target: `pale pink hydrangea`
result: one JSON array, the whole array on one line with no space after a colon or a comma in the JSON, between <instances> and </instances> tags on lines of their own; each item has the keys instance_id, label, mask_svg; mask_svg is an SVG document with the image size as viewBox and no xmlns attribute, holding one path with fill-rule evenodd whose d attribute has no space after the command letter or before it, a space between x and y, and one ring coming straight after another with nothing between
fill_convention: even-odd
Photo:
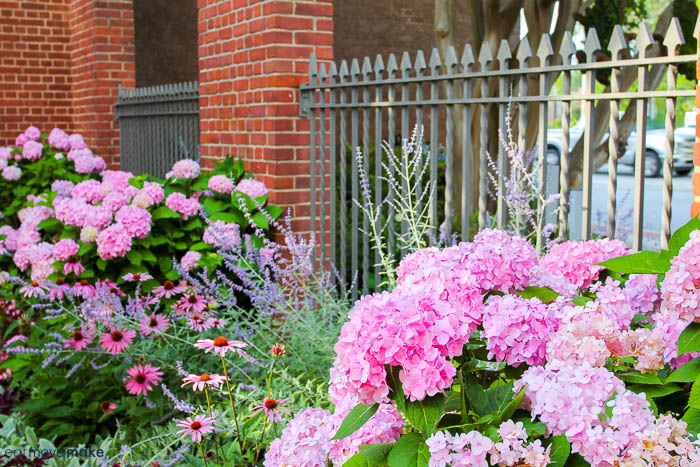
<instances>
[{"instance_id":1,"label":"pale pink hydrangea","mask_svg":"<svg viewBox=\"0 0 700 467\"><path fill-rule=\"evenodd\" d=\"M253 179L244 179L239 182L235 188L235 190L245 194L254 199L268 194L268 191L264 183L258 181Z\"/></svg>"},{"instance_id":2,"label":"pale pink hydrangea","mask_svg":"<svg viewBox=\"0 0 700 467\"><path fill-rule=\"evenodd\" d=\"M72 256L77 255L79 250L79 246L74 240L70 239L61 239L54 245L53 254L57 261L67 261Z\"/></svg>"},{"instance_id":3,"label":"pale pink hydrangea","mask_svg":"<svg viewBox=\"0 0 700 467\"><path fill-rule=\"evenodd\" d=\"M2 171L2 176L5 180L12 181L16 181L20 179L22 174L22 170L18 167L13 165L5 167Z\"/></svg>"},{"instance_id":4,"label":"pale pink hydrangea","mask_svg":"<svg viewBox=\"0 0 700 467\"><path fill-rule=\"evenodd\" d=\"M650 315L659 309L660 301L660 293L657 284L657 280L658 276L654 274L631 274L625 285L623 291L630 305L636 314Z\"/></svg>"},{"instance_id":5,"label":"pale pink hydrangea","mask_svg":"<svg viewBox=\"0 0 700 467\"><path fill-rule=\"evenodd\" d=\"M327 466L328 441L336 433L330 419L331 414L327 410L316 408L308 408L295 416L285 427L280 437L274 440L269 446L265 456L264 467L279 467L285 465L289 466L310 467Z\"/></svg>"},{"instance_id":6,"label":"pale pink hydrangea","mask_svg":"<svg viewBox=\"0 0 700 467\"><path fill-rule=\"evenodd\" d=\"M133 205L131 206L125 206L119 209L115 216L115 221L122 224L126 233L132 237L144 238L151 232L151 222L152 218L150 212L145 209Z\"/></svg>"},{"instance_id":7,"label":"pale pink hydrangea","mask_svg":"<svg viewBox=\"0 0 700 467\"><path fill-rule=\"evenodd\" d=\"M200 166L195 160L185 159L175 162L172 168L172 172L175 177L179 179L186 179L195 178L199 175L200 171Z\"/></svg>"},{"instance_id":8,"label":"pale pink hydrangea","mask_svg":"<svg viewBox=\"0 0 700 467\"><path fill-rule=\"evenodd\" d=\"M169 195L165 201L165 205L172 210L181 214L184 220L198 212L200 206L198 200L191 198L187 198L183 193L175 192Z\"/></svg>"},{"instance_id":9,"label":"pale pink hydrangea","mask_svg":"<svg viewBox=\"0 0 700 467\"><path fill-rule=\"evenodd\" d=\"M620 467L636 467L640 465L671 465L683 467L697 467L700 463L700 443L691 441L686 422L677 420L670 415L660 415L653 425L638 436L642 442L638 443L626 452L625 458L620 463Z\"/></svg>"},{"instance_id":10,"label":"pale pink hydrangea","mask_svg":"<svg viewBox=\"0 0 700 467\"><path fill-rule=\"evenodd\" d=\"M36 127L34 126L30 126L25 130L24 135L30 140L37 140L40 138L41 134L40 130Z\"/></svg>"},{"instance_id":11,"label":"pale pink hydrangea","mask_svg":"<svg viewBox=\"0 0 700 467\"><path fill-rule=\"evenodd\" d=\"M43 147L40 142L33 141L29 141L24 144L22 152L22 158L27 160L34 161L42 157L42 153Z\"/></svg>"},{"instance_id":12,"label":"pale pink hydrangea","mask_svg":"<svg viewBox=\"0 0 700 467\"><path fill-rule=\"evenodd\" d=\"M0 171L4 170L8 165L8 162L6 160L2 159L0 159Z\"/></svg>"},{"instance_id":13,"label":"pale pink hydrangea","mask_svg":"<svg viewBox=\"0 0 700 467\"><path fill-rule=\"evenodd\" d=\"M684 365L695 358L700 357L700 352L687 353L678 355L678 338L691 322L681 320L676 312L668 309L663 305L660 311L652 315L652 319L654 322L654 330L658 332L665 344L664 353L664 359L674 369Z\"/></svg>"},{"instance_id":14,"label":"pale pink hydrangea","mask_svg":"<svg viewBox=\"0 0 700 467\"><path fill-rule=\"evenodd\" d=\"M673 310L681 320L690 322L695 321L700 323L700 230L691 232L689 240L680 250L677 256L671 260L671 268L666 274L661 286L662 307Z\"/></svg>"},{"instance_id":15,"label":"pale pink hydrangea","mask_svg":"<svg viewBox=\"0 0 700 467\"><path fill-rule=\"evenodd\" d=\"M94 156L85 154L74 158L74 164L76 172L82 174L88 174L94 170L96 166L96 161Z\"/></svg>"},{"instance_id":16,"label":"pale pink hydrangea","mask_svg":"<svg viewBox=\"0 0 700 467\"><path fill-rule=\"evenodd\" d=\"M533 467L545 467L550 461L550 448L545 449L542 445L539 439L530 444L527 444L528 435L524 427L523 422L514 422L510 419L501 423L498 430L500 440L495 443L490 455L490 465L507 466L518 466L525 465Z\"/></svg>"},{"instance_id":17,"label":"pale pink hydrangea","mask_svg":"<svg viewBox=\"0 0 700 467\"><path fill-rule=\"evenodd\" d=\"M101 172L105 170L106 168L106 162L103 157L99 156L95 156L94 159L94 168L97 172Z\"/></svg>"},{"instance_id":18,"label":"pale pink hydrangea","mask_svg":"<svg viewBox=\"0 0 700 467\"><path fill-rule=\"evenodd\" d=\"M88 148L81 134L75 133L69 136L70 149L75 150L79 150Z\"/></svg>"},{"instance_id":19,"label":"pale pink hydrangea","mask_svg":"<svg viewBox=\"0 0 700 467\"><path fill-rule=\"evenodd\" d=\"M34 206L32 207L28 207L21 210L17 213L19 219L22 224L22 228L36 230L40 222L53 216L53 210L46 206Z\"/></svg>"},{"instance_id":20,"label":"pale pink hydrangea","mask_svg":"<svg viewBox=\"0 0 700 467\"><path fill-rule=\"evenodd\" d=\"M90 158L94 157L94 155L90 149L86 147L81 149L71 149L68 153L66 157L68 161L74 162L81 157Z\"/></svg>"},{"instance_id":21,"label":"pale pink hydrangea","mask_svg":"<svg viewBox=\"0 0 700 467\"><path fill-rule=\"evenodd\" d=\"M142 192L138 192L132 199L132 204L140 208L148 208L154 204L154 200L150 196Z\"/></svg>"},{"instance_id":22,"label":"pale pink hydrangea","mask_svg":"<svg viewBox=\"0 0 700 467\"><path fill-rule=\"evenodd\" d=\"M0 147L0 160L9 161L12 157L12 148L8 147Z\"/></svg>"},{"instance_id":23,"label":"pale pink hydrangea","mask_svg":"<svg viewBox=\"0 0 700 467\"><path fill-rule=\"evenodd\" d=\"M55 180L51 186L51 190L55 192L57 197L66 197L71 196L72 191L74 187L73 181L65 180Z\"/></svg>"},{"instance_id":24,"label":"pale pink hydrangea","mask_svg":"<svg viewBox=\"0 0 700 467\"><path fill-rule=\"evenodd\" d=\"M40 242L41 238L40 233L36 229L30 228L25 228L22 225L17 231L16 243L18 248L26 246L31 246L35 245Z\"/></svg>"},{"instance_id":25,"label":"pale pink hydrangea","mask_svg":"<svg viewBox=\"0 0 700 467\"><path fill-rule=\"evenodd\" d=\"M121 192L125 191L131 186L128 181L135 176L131 172L127 172L119 170L106 170L101 174L102 180L103 185L107 185L111 186L110 192L115 190Z\"/></svg>"},{"instance_id":26,"label":"pale pink hydrangea","mask_svg":"<svg viewBox=\"0 0 700 467\"><path fill-rule=\"evenodd\" d=\"M53 202L55 213L55 217L60 221L71 226L82 227L90 214L92 207L83 200L79 198L74 198L55 198Z\"/></svg>"},{"instance_id":27,"label":"pale pink hydrangea","mask_svg":"<svg viewBox=\"0 0 700 467\"><path fill-rule=\"evenodd\" d=\"M633 330L626 330L620 334L617 338L608 342L607 346L611 351L612 355L618 357L635 357L636 361L634 367L642 373L654 373L664 367L664 357L666 345L664 341L664 337L659 330L655 330L646 328L640 328Z\"/></svg>"},{"instance_id":28,"label":"pale pink hydrangea","mask_svg":"<svg viewBox=\"0 0 700 467\"><path fill-rule=\"evenodd\" d=\"M88 226L81 229L80 236L80 241L84 243L92 243L96 241L99 232L97 228Z\"/></svg>"},{"instance_id":29,"label":"pale pink hydrangea","mask_svg":"<svg viewBox=\"0 0 700 467\"><path fill-rule=\"evenodd\" d=\"M240 231L239 225L235 223L227 223L223 221L213 221L206 229L202 238L203 242L219 248L232 248L240 246L241 242Z\"/></svg>"},{"instance_id":30,"label":"pale pink hydrangea","mask_svg":"<svg viewBox=\"0 0 700 467\"><path fill-rule=\"evenodd\" d=\"M571 298L578 294L578 288L561 275L554 274L550 271L537 263L531 270L530 286L546 287L549 288L562 296Z\"/></svg>"},{"instance_id":31,"label":"pale pink hydrangea","mask_svg":"<svg viewBox=\"0 0 700 467\"><path fill-rule=\"evenodd\" d=\"M234 188L233 181L228 177L224 175L214 175L208 180L208 185L209 189L215 192L223 194L231 194Z\"/></svg>"},{"instance_id":32,"label":"pale pink hydrangea","mask_svg":"<svg viewBox=\"0 0 700 467\"><path fill-rule=\"evenodd\" d=\"M15 251L18 247L18 242L19 232L10 226L5 225L0 227L0 236L5 235L4 244L5 248L10 251Z\"/></svg>"},{"instance_id":33,"label":"pale pink hydrangea","mask_svg":"<svg viewBox=\"0 0 700 467\"><path fill-rule=\"evenodd\" d=\"M182 257L181 262L182 268L186 271L191 271L199 266L195 263L201 259L201 253L197 251L189 251Z\"/></svg>"},{"instance_id":34,"label":"pale pink hydrangea","mask_svg":"<svg viewBox=\"0 0 700 467\"><path fill-rule=\"evenodd\" d=\"M23 147L30 139L28 138L26 134L22 133L16 137L15 142L15 146L19 147Z\"/></svg>"},{"instance_id":35,"label":"pale pink hydrangea","mask_svg":"<svg viewBox=\"0 0 700 467\"><path fill-rule=\"evenodd\" d=\"M100 257L105 260L125 256L132 246L132 239L122 224L117 223L100 232L97 238L97 251Z\"/></svg>"},{"instance_id":36,"label":"pale pink hydrangea","mask_svg":"<svg viewBox=\"0 0 700 467\"><path fill-rule=\"evenodd\" d=\"M546 361L556 360L581 363L585 362L593 366L601 367L605 365L606 359L612 355L603 339L585 334L581 334L581 326L574 324L569 324L561 328L547 344L546 351ZM585 333L585 327L582 331Z\"/></svg>"},{"instance_id":37,"label":"pale pink hydrangea","mask_svg":"<svg viewBox=\"0 0 700 467\"><path fill-rule=\"evenodd\" d=\"M598 278L598 274L604 268L596 264L612 258L625 255L629 253L624 243L619 240L602 239L593 241L569 241L554 245L546 255L540 259L539 264L555 275L562 276L579 288L587 288Z\"/></svg>"},{"instance_id":38,"label":"pale pink hydrangea","mask_svg":"<svg viewBox=\"0 0 700 467\"><path fill-rule=\"evenodd\" d=\"M48 141L50 145L58 149L63 150L70 150L70 142L69 135L64 131L58 128L53 128L48 137Z\"/></svg>"},{"instance_id":39,"label":"pale pink hydrangea","mask_svg":"<svg viewBox=\"0 0 700 467\"><path fill-rule=\"evenodd\" d=\"M83 223L81 227L94 227L100 229L107 227L112 221L112 211L104 206L90 206L88 209L88 214Z\"/></svg>"},{"instance_id":40,"label":"pale pink hydrangea","mask_svg":"<svg viewBox=\"0 0 700 467\"><path fill-rule=\"evenodd\" d=\"M547 344L557 330L559 322L546 305L536 298L526 299L515 295L491 296L486 306L483 321L483 336L487 341L488 358L495 356L498 361L506 361L509 366L518 367L523 362L529 365L542 365L545 361L545 353Z\"/></svg>"},{"instance_id":41,"label":"pale pink hydrangea","mask_svg":"<svg viewBox=\"0 0 700 467\"><path fill-rule=\"evenodd\" d=\"M633 308L628 297L619 286L620 282L608 277L603 285L599 282L592 285L590 290L596 294L595 302L603 313L612 318L617 322L620 327L628 327L631 323L635 314L635 308Z\"/></svg>"},{"instance_id":42,"label":"pale pink hydrangea","mask_svg":"<svg viewBox=\"0 0 700 467\"><path fill-rule=\"evenodd\" d=\"M164 198L164 192L163 187L159 185L154 183L146 183L140 192L148 196L152 199L154 203L160 203Z\"/></svg>"},{"instance_id":43,"label":"pale pink hydrangea","mask_svg":"<svg viewBox=\"0 0 700 467\"><path fill-rule=\"evenodd\" d=\"M73 197L76 197L84 200L90 203L96 203L102 201L103 197L100 189L102 185L98 180L89 179L76 184L73 188L71 193Z\"/></svg>"},{"instance_id":44,"label":"pale pink hydrangea","mask_svg":"<svg viewBox=\"0 0 700 467\"><path fill-rule=\"evenodd\" d=\"M335 403L347 397L357 396L362 403L385 402L389 391L384 365L400 366L399 377L406 395L412 400L419 400L445 391L451 384L456 371L452 363L447 360L450 331L446 331L451 316L458 313L451 303L436 296L427 289L417 286L409 289L400 289L364 297L357 302L349 314L349 321L345 323L334 349L337 354L332 370L329 393ZM460 332L464 332L470 328L465 323Z\"/></svg>"},{"instance_id":45,"label":"pale pink hydrangea","mask_svg":"<svg viewBox=\"0 0 700 467\"><path fill-rule=\"evenodd\" d=\"M46 281L49 276L50 275L55 272L54 268L51 261L41 261L32 265L30 277L32 281L42 282Z\"/></svg>"},{"instance_id":46,"label":"pale pink hydrangea","mask_svg":"<svg viewBox=\"0 0 700 467\"><path fill-rule=\"evenodd\" d=\"M463 466L480 467L487 467L490 465L487 459L488 454L494 449L494 442L490 439L477 431L471 431L467 433L462 433L454 435L447 431L438 431L430 436L426 441L430 454L429 467Z\"/></svg>"},{"instance_id":47,"label":"pale pink hydrangea","mask_svg":"<svg viewBox=\"0 0 700 467\"><path fill-rule=\"evenodd\" d=\"M108 209L112 212L116 212L120 209L128 204L130 200L130 198L121 192L114 191L105 196L102 202L102 206Z\"/></svg>"},{"instance_id":48,"label":"pale pink hydrangea","mask_svg":"<svg viewBox=\"0 0 700 467\"><path fill-rule=\"evenodd\" d=\"M537 263L537 253L528 241L518 236L510 234L504 231L492 229L485 229L476 235L473 242L469 243L463 242L458 245L458 253L461 258L462 267L475 276L478 284L482 291L497 290L504 292L514 289L522 289L529 284L532 269Z\"/></svg>"}]
</instances>

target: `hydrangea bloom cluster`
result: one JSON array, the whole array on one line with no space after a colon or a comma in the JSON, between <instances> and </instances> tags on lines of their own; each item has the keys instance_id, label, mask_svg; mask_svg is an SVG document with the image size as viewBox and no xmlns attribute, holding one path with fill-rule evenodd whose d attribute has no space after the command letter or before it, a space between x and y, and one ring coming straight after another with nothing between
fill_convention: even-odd
<instances>
[{"instance_id":1,"label":"hydrangea bloom cluster","mask_svg":"<svg viewBox=\"0 0 700 467\"><path fill-rule=\"evenodd\" d=\"M661 285L662 308L672 310L680 320L687 322L700 322L700 230L691 232L689 240L680 250L677 256L671 260L671 268L667 273Z\"/></svg>"},{"instance_id":2,"label":"hydrangea bloom cluster","mask_svg":"<svg viewBox=\"0 0 700 467\"><path fill-rule=\"evenodd\" d=\"M564 277L578 288L587 288L598 278L598 274L604 268L596 264L628 253L624 242L619 240L601 239L582 242L570 241L554 245L548 253L540 259L539 264L555 275Z\"/></svg>"},{"instance_id":3,"label":"hydrangea bloom cluster","mask_svg":"<svg viewBox=\"0 0 700 467\"><path fill-rule=\"evenodd\" d=\"M234 188L233 181L228 177L224 175L213 175L208 182L208 188L213 191L218 193L227 194L231 194Z\"/></svg>"},{"instance_id":4,"label":"hydrangea bloom cluster","mask_svg":"<svg viewBox=\"0 0 700 467\"><path fill-rule=\"evenodd\" d=\"M476 235L473 242L469 243L463 242L458 245L458 253L461 257L462 267L476 277L477 282L482 291L495 290L507 292L513 289L522 289L529 284L532 269L537 263L537 253L530 243L521 237L511 235L504 231L492 229L485 229Z\"/></svg>"},{"instance_id":5,"label":"hydrangea bloom cluster","mask_svg":"<svg viewBox=\"0 0 700 467\"><path fill-rule=\"evenodd\" d=\"M264 183L258 181L253 179L244 179L239 182L235 188L235 190L245 194L254 199L268 194L268 191Z\"/></svg>"},{"instance_id":6,"label":"hydrangea bloom cluster","mask_svg":"<svg viewBox=\"0 0 700 467\"><path fill-rule=\"evenodd\" d=\"M175 162L172 168L171 175L179 179L186 179L195 178L199 175L200 171L200 166L195 160L186 159Z\"/></svg>"},{"instance_id":7,"label":"hydrangea bloom cluster","mask_svg":"<svg viewBox=\"0 0 700 467\"><path fill-rule=\"evenodd\" d=\"M181 214L183 219L186 219L196 214L199 209L199 201L194 198L187 198L184 194L177 192L173 192L165 199L165 205L172 210Z\"/></svg>"},{"instance_id":8,"label":"hydrangea bloom cluster","mask_svg":"<svg viewBox=\"0 0 700 467\"><path fill-rule=\"evenodd\" d=\"M223 221L213 221L207 228L204 233L202 238L204 242L219 248L231 248L241 245L240 229L238 224L232 223L227 223Z\"/></svg>"},{"instance_id":9,"label":"hydrangea bloom cluster","mask_svg":"<svg viewBox=\"0 0 700 467\"><path fill-rule=\"evenodd\" d=\"M530 365L542 365L545 361L545 353L547 344L558 327L558 319L551 313L549 308L537 298L526 299L515 295L492 296L488 301L485 311L483 321L483 335L487 340L488 357L492 358L495 354L497 361L506 361L508 365L516 367L524 362Z\"/></svg>"}]
</instances>

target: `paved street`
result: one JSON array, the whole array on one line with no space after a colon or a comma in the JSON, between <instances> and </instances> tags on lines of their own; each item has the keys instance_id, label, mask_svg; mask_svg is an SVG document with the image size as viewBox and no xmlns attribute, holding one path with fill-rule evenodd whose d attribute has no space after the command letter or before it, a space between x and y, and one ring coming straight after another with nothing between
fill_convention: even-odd
<instances>
[{"instance_id":1,"label":"paved street","mask_svg":"<svg viewBox=\"0 0 700 467\"><path fill-rule=\"evenodd\" d=\"M659 249L659 233L661 229L662 195L663 177L645 179L644 226L645 235L644 244L645 249ZM617 198L617 230L620 238L630 241L633 222L634 196L634 177L631 168L621 167L619 171ZM672 232L686 223L689 219L690 206L693 198L692 191L691 174L673 177L672 218ZM593 181L593 216L594 232L604 234L607 215L607 197L608 173L595 173Z\"/></svg>"}]
</instances>

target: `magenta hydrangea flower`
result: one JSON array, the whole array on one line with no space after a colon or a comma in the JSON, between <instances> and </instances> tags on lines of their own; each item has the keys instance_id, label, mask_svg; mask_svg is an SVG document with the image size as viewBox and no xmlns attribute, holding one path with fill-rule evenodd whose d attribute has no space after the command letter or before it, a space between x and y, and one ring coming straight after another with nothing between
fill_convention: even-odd
<instances>
[{"instance_id":1,"label":"magenta hydrangea flower","mask_svg":"<svg viewBox=\"0 0 700 467\"><path fill-rule=\"evenodd\" d=\"M245 194L254 199L268 194L268 191L264 183L258 181L253 179L244 179L239 182L235 188L238 191Z\"/></svg>"},{"instance_id":2,"label":"magenta hydrangea flower","mask_svg":"<svg viewBox=\"0 0 700 467\"><path fill-rule=\"evenodd\" d=\"M689 240L679 251L678 255L671 260L671 268L666 274L661 286L662 307L674 311L680 320L690 322L700 322L700 230L691 232Z\"/></svg>"},{"instance_id":3,"label":"magenta hydrangea flower","mask_svg":"<svg viewBox=\"0 0 700 467\"><path fill-rule=\"evenodd\" d=\"M624 243L619 240L602 239L582 242L578 241L569 241L554 245L546 255L540 259L539 264L549 270L552 274L564 277L578 288L587 288L598 278L598 274L604 268L596 264L612 258L622 256L629 253Z\"/></svg>"},{"instance_id":4,"label":"magenta hydrangea flower","mask_svg":"<svg viewBox=\"0 0 700 467\"><path fill-rule=\"evenodd\" d=\"M70 239L62 239L55 244L53 248L53 254L58 261L68 261L72 256L77 255L79 250L79 246L74 240Z\"/></svg>"},{"instance_id":5,"label":"magenta hydrangea flower","mask_svg":"<svg viewBox=\"0 0 700 467\"><path fill-rule=\"evenodd\" d=\"M26 134L23 133L18 135L15 141L15 146L19 147L23 147L30 139L28 138Z\"/></svg>"},{"instance_id":6,"label":"magenta hydrangea flower","mask_svg":"<svg viewBox=\"0 0 700 467\"><path fill-rule=\"evenodd\" d=\"M625 285L623 291L630 305L636 314L641 314L650 315L659 309L660 301L660 293L657 284L657 275L653 274L631 274Z\"/></svg>"},{"instance_id":7,"label":"magenta hydrangea flower","mask_svg":"<svg viewBox=\"0 0 700 467\"><path fill-rule=\"evenodd\" d=\"M152 199L154 203L160 203L164 198L164 191L162 187L156 183L148 182L144 186L139 192L148 196Z\"/></svg>"},{"instance_id":8,"label":"magenta hydrangea flower","mask_svg":"<svg viewBox=\"0 0 700 467\"><path fill-rule=\"evenodd\" d=\"M33 161L41 158L42 154L43 147L41 143L36 141L29 141L24 144L22 154L22 158Z\"/></svg>"},{"instance_id":9,"label":"magenta hydrangea flower","mask_svg":"<svg viewBox=\"0 0 700 467\"><path fill-rule=\"evenodd\" d=\"M69 135L64 131L58 128L53 128L48 137L48 141L50 145L58 149L63 150L70 150L70 142Z\"/></svg>"},{"instance_id":10,"label":"magenta hydrangea flower","mask_svg":"<svg viewBox=\"0 0 700 467\"><path fill-rule=\"evenodd\" d=\"M482 467L487 467L492 464L487 461L487 457L490 452L494 450L494 442L490 439L477 431L471 431L467 433L461 433L454 435L446 431L438 431L429 437L426 441L430 454L429 467L445 467L455 465Z\"/></svg>"},{"instance_id":11,"label":"magenta hydrangea flower","mask_svg":"<svg viewBox=\"0 0 700 467\"><path fill-rule=\"evenodd\" d=\"M529 284L532 269L537 263L537 253L528 241L516 235L512 235L504 231L492 229L485 229L477 234L471 243L464 242L459 244L455 252L459 257L463 268L470 272L476 279L477 283L483 292L490 290L498 290L504 292L514 289L522 289Z\"/></svg>"},{"instance_id":12,"label":"magenta hydrangea flower","mask_svg":"<svg viewBox=\"0 0 700 467\"><path fill-rule=\"evenodd\" d=\"M13 165L5 167L2 171L2 176L5 180L12 181L16 181L21 178L22 172L20 168Z\"/></svg>"},{"instance_id":13,"label":"magenta hydrangea flower","mask_svg":"<svg viewBox=\"0 0 700 467\"><path fill-rule=\"evenodd\" d=\"M136 206L131 205L120 208L115 215L115 221L122 224L127 234L133 237L140 238L144 238L151 232L151 222L152 218L150 212L145 209L140 208Z\"/></svg>"},{"instance_id":14,"label":"magenta hydrangea flower","mask_svg":"<svg viewBox=\"0 0 700 467\"><path fill-rule=\"evenodd\" d=\"M230 178L225 175L213 175L208 182L208 188L213 191L218 193L225 194L231 194L234 188L233 182Z\"/></svg>"},{"instance_id":15,"label":"magenta hydrangea flower","mask_svg":"<svg viewBox=\"0 0 700 467\"><path fill-rule=\"evenodd\" d=\"M327 465L328 449L328 441L335 433L335 427L328 421L331 415L329 411L318 408L307 408L295 416L285 427L280 437L276 439L270 444L265 456L264 467L278 467L283 465L296 466L320 466Z\"/></svg>"},{"instance_id":16,"label":"magenta hydrangea flower","mask_svg":"<svg viewBox=\"0 0 700 467\"><path fill-rule=\"evenodd\" d=\"M76 184L71 191L72 196L84 200L89 203L96 203L102 201L104 197L101 191L102 184L98 180L89 179Z\"/></svg>"},{"instance_id":17,"label":"magenta hydrangea flower","mask_svg":"<svg viewBox=\"0 0 700 467\"><path fill-rule=\"evenodd\" d=\"M125 256L132 246L132 238L126 231L126 230L122 224L117 223L100 232L97 238L97 250L100 257L105 260Z\"/></svg>"},{"instance_id":18,"label":"magenta hydrangea flower","mask_svg":"<svg viewBox=\"0 0 700 467\"><path fill-rule=\"evenodd\" d=\"M488 358L495 356L498 361L506 361L509 366L518 367L523 362L529 365L540 365L545 362L546 346L558 328L559 322L546 305L536 298L526 299L513 294L503 296L492 296L487 303L483 320L483 337L487 339Z\"/></svg>"},{"instance_id":19,"label":"magenta hydrangea flower","mask_svg":"<svg viewBox=\"0 0 700 467\"><path fill-rule=\"evenodd\" d=\"M198 212L200 206L198 200L191 198L187 198L183 193L175 192L169 195L165 201L165 205L172 210L181 214L184 220Z\"/></svg>"},{"instance_id":20,"label":"magenta hydrangea flower","mask_svg":"<svg viewBox=\"0 0 700 467\"><path fill-rule=\"evenodd\" d=\"M195 263L201 259L201 253L197 251L193 251L191 250L186 253L182 258L181 263L182 268L186 271L191 271L199 266Z\"/></svg>"},{"instance_id":21,"label":"magenta hydrangea flower","mask_svg":"<svg viewBox=\"0 0 700 467\"><path fill-rule=\"evenodd\" d=\"M172 168L172 172L175 177L179 179L184 179L195 178L199 175L200 171L200 166L195 160L185 159L175 162Z\"/></svg>"}]
</instances>

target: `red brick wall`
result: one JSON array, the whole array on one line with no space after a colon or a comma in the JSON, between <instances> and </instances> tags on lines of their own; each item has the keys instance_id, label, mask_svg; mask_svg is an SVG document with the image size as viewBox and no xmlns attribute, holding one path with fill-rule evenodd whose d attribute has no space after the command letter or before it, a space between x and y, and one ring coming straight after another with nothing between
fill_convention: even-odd
<instances>
[{"instance_id":1,"label":"red brick wall","mask_svg":"<svg viewBox=\"0 0 700 467\"><path fill-rule=\"evenodd\" d=\"M198 0L201 156L206 165L226 155L245 158L247 169L251 171L270 188L272 202L292 209L295 231L309 232L309 120L298 117L298 85L306 79L309 54L315 52L322 61L333 58L333 4L331 0Z\"/></svg>"},{"instance_id":2,"label":"red brick wall","mask_svg":"<svg viewBox=\"0 0 700 467\"><path fill-rule=\"evenodd\" d=\"M31 125L35 125L45 132L54 127L69 129L71 125L70 37L68 29L68 3L64 0L43 0L34 2L6 1L0 2L0 146L12 145L17 135Z\"/></svg>"},{"instance_id":3,"label":"red brick wall","mask_svg":"<svg viewBox=\"0 0 700 467\"><path fill-rule=\"evenodd\" d=\"M71 32L72 57L73 127L74 131L82 133L88 145L94 153L105 158L109 167L119 168L119 137L118 124L114 122L114 104L117 98L118 86L135 87L133 0L71 0L70 28Z\"/></svg>"}]
</instances>

